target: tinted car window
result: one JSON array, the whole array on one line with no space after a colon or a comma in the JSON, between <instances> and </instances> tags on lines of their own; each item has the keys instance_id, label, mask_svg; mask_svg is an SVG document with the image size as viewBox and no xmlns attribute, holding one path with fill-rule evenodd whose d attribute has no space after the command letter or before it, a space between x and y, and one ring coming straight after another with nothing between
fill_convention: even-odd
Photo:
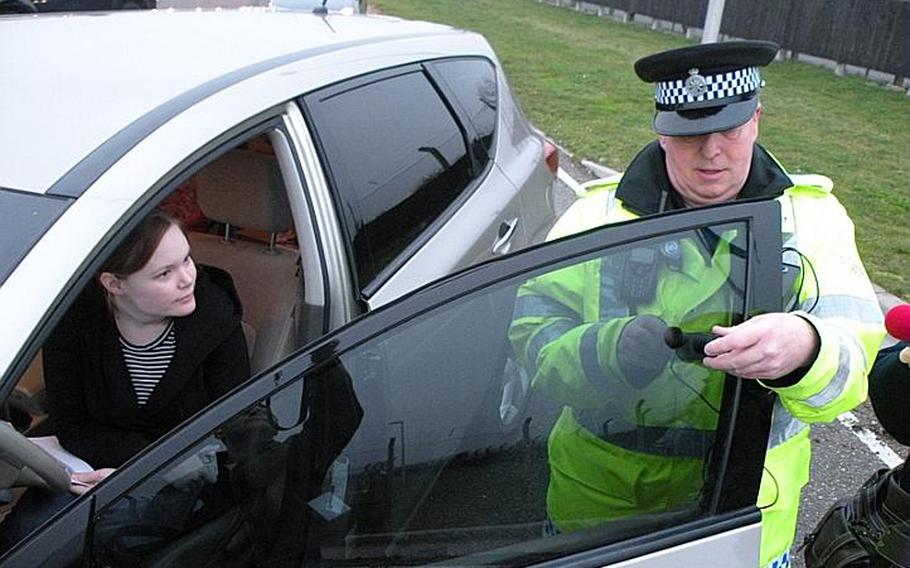
<instances>
[{"instance_id":1,"label":"tinted car window","mask_svg":"<svg viewBox=\"0 0 910 568\"><path fill-rule=\"evenodd\" d=\"M473 129L469 137L473 152L481 168L493 153L492 148L497 118L498 99L495 69L490 61L479 59L463 59L438 62L433 64L433 68L439 73L463 110Z\"/></svg>"},{"instance_id":2,"label":"tinted car window","mask_svg":"<svg viewBox=\"0 0 910 568\"><path fill-rule=\"evenodd\" d=\"M68 207L72 200L9 190L0 188L0 208L3 231L0 231L0 284L2 284L33 246Z\"/></svg>"},{"instance_id":3,"label":"tinted car window","mask_svg":"<svg viewBox=\"0 0 910 568\"><path fill-rule=\"evenodd\" d=\"M345 89L336 87L326 95L315 95L307 100L339 202L338 207L353 255L357 279L361 290L444 211L471 182L471 166L463 135L452 114L422 71L416 71Z\"/></svg>"},{"instance_id":4,"label":"tinted car window","mask_svg":"<svg viewBox=\"0 0 910 568\"><path fill-rule=\"evenodd\" d=\"M320 347L314 358L325 361L229 421L100 512L92 549L97 563L119 565L183 565L203 551L213 564L267 564L274 559L331 566L370 565L414 565L447 560L462 565L523 565L606 545L665 530L731 510L709 505L728 438L720 434L726 382L680 352L659 345L640 348L638 363L665 358L672 372L650 391L630 386L624 378L604 373L598 377L609 394L600 402L572 395L569 375L531 380L537 370L516 362L515 351L522 332L515 323L527 319L529 285L579 272L598 274L617 287L603 287L601 300L612 306L604 321L624 319L641 296L642 264L653 261L662 270L676 270L677 254L707 267L703 279L713 289L684 311L659 315L689 330L705 330L743 318L747 255L746 225L738 222L644 241L555 270L526 273L437 307L340 352L332 341ZM554 530L548 494L559 480L552 445L553 431L566 416L588 428L593 445L605 440L630 452L685 460L666 479L618 478L617 492L628 497L628 507L578 511L574 528ZM699 411L698 438L669 435L678 410L695 406ZM609 401L632 397L636 417L621 412ZM636 263L635 277L621 278L619 267ZM554 325L573 325L569 313ZM680 270L680 279L697 276Z\"/></svg>"}]
</instances>

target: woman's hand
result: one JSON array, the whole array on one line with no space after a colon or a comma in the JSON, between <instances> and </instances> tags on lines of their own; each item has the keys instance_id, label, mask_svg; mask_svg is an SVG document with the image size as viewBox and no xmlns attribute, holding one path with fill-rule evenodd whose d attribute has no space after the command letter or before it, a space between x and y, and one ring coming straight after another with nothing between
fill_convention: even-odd
<instances>
[{"instance_id":1,"label":"woman's hand","mask_svg":"<svg viewBox=\"0 0 910 568\"><path fill-rule=\"evenodd\" d=\"M82 495L116 470L112 468L102 468L102 469L81 473L75 473L71 475L71 479L70 492L77 495Z\"/></svg>"}]
</instances>

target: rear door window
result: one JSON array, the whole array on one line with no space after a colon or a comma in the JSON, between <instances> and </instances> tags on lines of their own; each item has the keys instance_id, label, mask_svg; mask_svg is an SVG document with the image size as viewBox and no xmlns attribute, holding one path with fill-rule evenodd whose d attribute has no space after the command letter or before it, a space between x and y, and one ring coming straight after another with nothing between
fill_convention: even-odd
<instances>
[{"instance_id":1,"label":"rear door window","mask_svg":"<svg viewBox=\"0 0 910 568\"><path fill-rule=\"evenodd\" d=\"M324 163L336 195L338 212L345 230L360 290L364 288L442 214L470 184L474 171L463 130L452 111L422 68L414 66L405 69L343 84L306 97L305 104L324 158Z\"/></svg>"},{"instance_id":2,"label":"rear door window","mask_svg":"<svg viewBox=\"0 0 910 568\"><path fill-rule=\"evenodd\" d=\"M497 120L498 96L495 69L492 63L485 59L471 58L447 60L431 63L430 67L436 72L445 86L449 89L456 104L465 117L468 128L468 139L479 168L482 169L493 156L493 146Z\"/></svg>"},{"instance_id":3,"label":"rear door window","mask_svg":"<svg viewBox=\"0 0 910 568\"><path fill-rule=\"evenodd\" d=\"M461 565L526 565L584 553L589 562L618 562L758 522L757 497L772 399L756 382L713 375L682 350L673 351L659 343L643 348L632 361L618 362L618 339L600 331L642 312L637 306L671 290L642 290L643 265L652 261L663 278L693 279L702 296L653 313L668 324L699 332L759 312L780 309L780 246L776 202L698 211L606 228L522 253L465 273L358 320L214 408L100 491L91 552L97 564L179 565L198 557L244 565L280 559L329 566L453 563ZM566 306L542 316L546 301L533 295L582 272L606 285L594 288L605 313L585 316ZM587 466L568 470L567 461L586 458L607 443L615 454L594 469L614 471L611 495L574 499L563 491L568 473L578 479L594 472ZM585 339L592 329L604 348L594 362L582 355L563 370L546 371L547 357L527 357L558 337ZM624 376L630 363L642 373L658 358L664 365L648 387ZM635 476L649 459L677 461L660 476ZM582 438L557 449L555 439L574 433Z\"/></svg>"}]
</instances>

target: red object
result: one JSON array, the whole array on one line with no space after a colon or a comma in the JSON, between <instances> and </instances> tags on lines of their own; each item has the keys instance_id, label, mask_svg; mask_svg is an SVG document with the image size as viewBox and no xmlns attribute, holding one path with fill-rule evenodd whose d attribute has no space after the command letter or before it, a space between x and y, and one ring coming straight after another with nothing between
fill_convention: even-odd
<instances>
[{"instance_id":1,"label":"red object","mask_svg":"<svg viewBox=\"0 0 910 568\"><path fill-rule=\"evenodd\" d=\"M885 325L888 332L892 337L902 341L910 341L910 304L901 304L890 309L887 314L885 320Z\"/></svg>"},{"instance_id":2,"label":"red object","mask_svg":"<svg viewBox=\"0 0 910 568\"><path fill-rule=\"evenodd\" d=\"M543 150L547 166L553 176L556 176L559 165L559 153L556 147L549 142L545 141Z\"/></svg>"}]
</instances>

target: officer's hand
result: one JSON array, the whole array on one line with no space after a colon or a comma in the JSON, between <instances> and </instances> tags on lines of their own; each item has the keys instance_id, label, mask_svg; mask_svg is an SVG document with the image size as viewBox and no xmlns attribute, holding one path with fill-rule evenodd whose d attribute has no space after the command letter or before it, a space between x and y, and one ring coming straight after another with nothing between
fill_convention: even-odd
<instances>
[{"instance_id":1,"label":"officer's hand","mask_svg":"<svg viewBox=\"0 0 910 568\"><path fill-rule=\"evenodd\" d=\"M741 324L731 327L715 326L711 331L720 337L706 344L703 364L708 367L724 371L743 378L770 380L781 378L798 368L811 365L817 348L818 337L814 328L807 320L794 314L772 313L757 316Z\"/></svg>"},{"instance_id":2,"label":"officer's hand","mask_svg":"<svg viewBox=\"0 0 910 568\"><path fill-rule=\"evenodd\" d=\"M624 327L619 336L617 347L617 358L619 366L629 383L636 388L642 388L650 384L663 369L674 353L665 343L664 336L667 326L660 318L652 315L639 315L630 320Z\"/></svg>"}]
</instances>

